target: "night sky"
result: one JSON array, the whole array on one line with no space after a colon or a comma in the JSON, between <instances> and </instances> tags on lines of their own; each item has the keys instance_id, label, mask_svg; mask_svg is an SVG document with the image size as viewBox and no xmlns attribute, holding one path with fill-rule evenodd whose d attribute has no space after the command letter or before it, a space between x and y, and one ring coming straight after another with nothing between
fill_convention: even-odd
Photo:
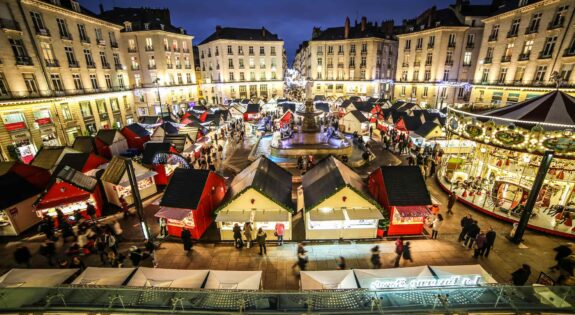
<instances>
[{"instance_id":1,"label":"night sky","mask_svg":"<svg viewBox=\"0 0 575 315\"><path fill-rule=\"evenodd\" d=\"M343 26L346 16L349 16L353 24L355 19L360 20L362 16L366 16L369 21L378 21L394 19L396 25L400 24L402 19L414 17L433 5L442 8L454 3L456 0L290 0L166 0L162 1L154 0L83 0L82 4L95 12L99 12L98 3L103 3L105 9L110 9L114 6L121 7L138 7L142 6L158 8L167 7L171 10L172 24L184 27L188 33L194 36L194 44L197 44L215 31L215 26L232 27L260 28L264 26L273 33L277 33L285 42L285 49L291 64L297 48L302 41L311 39L312 27L318 26L323 29L327 27ZM474 0L473 4L489 3L489 0Z\"/></svg>"}]
</instances>

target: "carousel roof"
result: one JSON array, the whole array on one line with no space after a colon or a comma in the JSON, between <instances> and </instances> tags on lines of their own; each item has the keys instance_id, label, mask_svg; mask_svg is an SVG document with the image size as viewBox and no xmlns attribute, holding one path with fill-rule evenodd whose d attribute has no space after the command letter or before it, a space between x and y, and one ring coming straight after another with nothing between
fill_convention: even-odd
<instances>
[{"instance_id":1,"label":"carousel roof","mask_svg":"<svg viewBox=\"0 0 575 315\"><path fill-rule=\"evenodd\" d=\"M575 125L575 97L569 95L563 92L557 90L525 101L520 103L489 111L482 113L482 116L492 117L495 119L500 118L506 120L514 120L524 122L531 122L548 124L571 125Z\"/></svg>"}]
</instances>

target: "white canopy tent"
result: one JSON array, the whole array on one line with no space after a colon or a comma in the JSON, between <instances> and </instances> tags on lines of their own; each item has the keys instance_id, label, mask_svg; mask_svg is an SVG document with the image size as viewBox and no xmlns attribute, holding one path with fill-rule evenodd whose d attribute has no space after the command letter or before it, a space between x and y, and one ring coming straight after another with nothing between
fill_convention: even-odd
<instances>
[{"instance_id":1,"label":"white canopy tent","mask_svg":"<svg viewBox=\"0 0 575 315\"><path fill-rule=\"evenodd\" d=\"M73 281L72 284L77 285L90 285L113 286L119 286L123 284L133 272L136 268L107 268L93 267L89 267Z\"/></svg>"},{"instance_id":2,"label":"white canopy tent","mask_svg":"<svg viewBox=\"0 0 575 315\"><path fill-rule=\"evenodd\" d=\"M140 267L133 276L126 286L145 287L172 288L178 288L197 289L201 288L208 275L209 270L194 270L172 269L152 268Z\"/></svg>"},{"instance_id":3,"label":"white canopy tent","mask_svg":"<svg viewBox=\"0 0 575 315\"><path fill-rule=\"evenodd\" d=\"M428 278L434 276L429 267L425 265L426 266L420 266L400 268L384 269L357 269L353 270L357 279L359 283L360 288L364 288L371 289L373 282L380 279L405 278L417 278L424 277Z\"/></svg>"},{"instance_id":4,"label":"white canopy tent","mask_svg":"<svg viewBox=\"0 0 575 315\"><path fill-rule=\"evenodd\" d=\"M209 273L208 278L204 287L206 289L227 289L256 290L260 289L262 275L262 271L236 271L214 270L210 270Z\"/></svg>"},{"instance_id":5,"label":"white canopy tent","mask_svg":"<svg viewBox=\"0 0 575 315\"><path fill-rule=\"evenodd\" d=\"M60 285L77 272L79 269L12 269L0 277L0 287L52 287Z\"/></svg>"},{"instance_id":6,"label":"white canopy tent","mask_svg":"<svg viewBox=\"0 0 575 315\"><path fill-rule=\"evenodd\" d=\"M428 266L437 277L441 277L457 275L478 275L482 276L484 282L489 284L498 283L479 263L474 265L467 265L445 266Z\"/></svg>"},{"instance_id":7,"label":"white canopy tent","mask_svg":"<svg viewBox=\"0 0 575 315\"><path fill-rule=\"evenodd\" d=\"M355 279L353 270L331 270L329 271L301 271L300 276L301 274L300 286L302 290L312 290L335 289L349 289L358 288L357 283Z\"/></svg>"}]
</instances>

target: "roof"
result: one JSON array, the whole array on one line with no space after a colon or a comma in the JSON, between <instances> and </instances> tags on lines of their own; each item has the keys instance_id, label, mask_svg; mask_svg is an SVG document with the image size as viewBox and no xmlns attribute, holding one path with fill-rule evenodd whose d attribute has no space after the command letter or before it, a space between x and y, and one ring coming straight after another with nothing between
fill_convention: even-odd
<instances>
[{"instance_id":1,"label":"roof","mask_svg":"<svg viewBox=\"0 0 575 315\"><path fill-rule=\"evenodd\" d=\"M123 127L127 129L128 129L135 134L140 137L145 137L150 136L150 133L143 127L139 124L138 123L134 123Z\"/></svg>"},{"instance_id":2,"label":"roof","mask_svg":"<svg viewBox=\"0 0 575 315\"><path fill-rule=\"evenodd\" d=\"M95 148L94 139L92 136L79 136L75 138L72 148L80 152L85 153L95 152Z\"/></svg>"},{"instance_id":3,"label":"roof","mask_svg":"<svg viewBox=\"0 0 575 315\"><path fill-rule=\"evenodd\" d=\"M63 155L67 152L78 152L71 148L60 146L43 146L38 152L30 164L30 165L40 167L44 169L50 170L55 167Z\"/></svg>"},{"instance_id":4,"label":"roof","mask_svg":"<svg viewBox=\"0 0 575 315\"><path fill-rule=\"evenodd\" d=\"M96 188L97 184L97 180L92 177L86 175L79 171L73 169L65 165L56 176L59 179L75 186L86 191L92 191Z\"/></svg>"},{"instance_id":5,"label":"roof","mask_svg":"<svg viewBox=\"0 0 575 315\"><path fill-rule=\"evenodd\" d=\"M153 163L154 158L157 153L168 153L170 152L171 144L169 143L151 142L147 142L144 147L144 150L142 159L142 163L148 165L154 164Z\"/></svg>"},{"instance_id":6,"label":"roof","mask_svg":"<svg viewBox=\"0 0 575 315\"><path fill-rule=\"evenodd\" d=\"M161 119L161 117L157 116L140 116L139 121L141 123L147 125L151 125L159 123Z\"/></svg>"},{"instance_id":7,"label":"roof","mask_svg":"<svg viewBox=\"0 0 575 315\"><path fill-rule=\"evenodd\" d=\"M176 135L165 135L164 138L164 142L167 143L171 144L178 152L183 152L185 147L186 141L189 137L189 135L187 134L178 134Z\"/></svg>"},{"instance_id":8,"label":"roof","mask_svg":"<svg viewBox=\"0 0 575 315\"><path fill-rule=\"evenodd\" d=\"M114 129L101 129L97 132L96 137L97 139L101 140L104 144L108 145L112 145L116 136L118 132L118 130Z\"/></svg>"},{"instance_id":9,"label":"roof","mask_svg":"<svg viewBox=\"0 0 575 315\"><path fill-rule=\"evenodd\" d=\"M91 153L66 153L62 158L56 167L54 171L55 174L59 173L59 172L64 166L68 166L76 170L81 171L84 167Z\"/></svg>"},{"instance_id":10,"label":"roof","mask_svg":"<svg viewBox=\"0 0 575 315\"><path fill-rule=\"evenodd\" d=\"M40 193L41 189L35 186L18 175L14 173L10 172L0 176L0 210L5 209Z\"/></svg>"},{"instance_id":11,"label":"roof","mask_svg":"<svg viewBox=\"0 0 575 315\"><path fill-rule=\"evenodd\" d=\"M440 127L440 125L432 121L426 121L426 122L419 127L419 128L414 131L417 135L419 135L424 138L426 138L435 128Z\"/></svg>"},{"instance_id":12,"label":"roof","mask_svg":"<svg viewBox=\"0 0 575 315\"><path fill-rule=\"evenodd\" d=\"M164 122L157 128L162 128L164 131L166 135L173 134L171 135L175 135L179 133L178 130L179 129L170 122Z\"/></svg>"},{"instance_id":13,"label":"roof","mask_svg":"<svg viewBox=\"0 0 575 315\"><path fill-rule=\"evenodd\" d=\"M113 184L117 184L121 181L126 171L125 159L114 156L107 165L105 170L100 179L103 181L108 182Z\"/></svg>"},{"instance_id":14,"label":"roof","mask_svg":"<svg viewBox=\"0 0 575 315\"><path fill-rule=\"evenodd\" d=\"M314 102L317 101L325 101L326 99L324 95L315 95L313 100Z\"/></svg>"},{"instance_id":15,"label":"roof","mask_svg":"<svg viewBox=\"0 0 575 315\"><path fill-rule=\"evenodd\" d=\"M246 109L245 113L259 113L260 111L260 106L259 104L255 104L251 103L247 105L247 109Z\"/></svg>"},{"instance_id":16,"label":"roof","mask_svg":"<svg viewBox=\"0 0 575 315\"><path fill-rule=\"evenodd\" d=\"M494 16L508 12L516 9L519 8L519 0L508 0L506 1L500 1L496 3L500 4L500 5L494 9L491 15L492 16ZM523 5L524 6L542 1L540 0L527 0L527 4Z\"/></svg>"},{"instance_id":17,"label":"roof","mask_svg":"<svg viewBox=\"0 0 575 315\"><path fill-rule=\"evenodd\" d=\"M231 183L226 199L236 198L236 195L249 188L253 188L279 204L287 207L291 212L292 198L292 175L287 171L264 156L261 156L236 175Z\"/></svg>"},{"instance_id":18,"label":"roof","mask_svg":"<svg viewBox=\"0 0 575 315\"><path fill-rule=\"evenodd\" d=\"M291 102L284 102L278 105L281 106L284 113L288 111L289 109L291 112L295 112L296 110L296 104Z\"/></svg>"},{"instance_id":19,"label":"roof","mask_svg":"<svg viewBox=\"0 0 575 315\"><path fill-rule=\"evenodd\" d=\"M432 204L431 198L424 179L420 169L418 166L382 166L381 169L383 180L389 201L390 205L395 206L428 205Z\"/></svg>"},{"instance_id":20,"label":"roof","mask_svg":"<svg viewBox=\"0 0 575 315\"><path fill-rule=\"evenodd\" d=\"M348 99L349 100L344 100L340 105L340 107L346 108L352 104L353 103L352 101Z\"/></svg>"},{"instance_id":21,"label":"roof","mask_svg":"<svg viewBox=\"0 0 575 315\"><path fill-rule=\"evenodd\" d=\"M146 7L136 8L125 8L115 7L111 10L105 11L100 14L99 17L108 21L118 24L123 25L123 22L128 21L132 22L132 31L157 30L162 30L162 24L164 31L181 34L187 34L184 32L182 33L179 28L171 24L171 21L169 9L165 8L150 8ZM125 28L122 32L126 32Z\"/></svg>"},{"instance_id":22,"label":"roof","mask_svg":"<svg viewBox=\"0 0 575 315\"><path fill-rule=\"evenodd\" d=\"M368 120L362 113L362 112L358 110L354 110L349 112L345 115L350 115L354 117L360 122L367 122Z\"/></svg>"},{"instance_id":23,"label":"roof","mask_svg":"<svg viewBox=\"0 0 575 315\"><path fill-rule=\"evenodd\" d=\"M16 162L17 161L8 161L6 162L0 162L0 176L5 174L8 173Z\"/></svg>"},{"instance_id":24,"label":"roof","mask_svg":"<svg viewBox=\"0 0 575 315\"><path fill-rule=\"evenodd\" d=\"M212 41L223 39L232 40L263 41L282 41L278 37L278 35L272 33L268 30L263 27L259 29L237 28L229 27L216 27L216 32L213 33L201 42L199 45L203 45Z\"/></svg>"},{"instance_id":25,"label":"roof","mask_svg":"<svg viewBox=\"0 0 575 315\"><path fill-rule=\"evenodd\" d=\"M510 119L520 121L529 121L541 123L568 125L575 125L575 97L569 95L561 91L555 91L512 105L482 113L482 115L492 117L495 121L498 118ZM547 126L542 126L546 129L564 129L564 127ZM533 125L529 125L531 128Z\"/></svg>"},{"instance_id":26,"label":"roof","mask_svg":"<svg viewBox=\"0 0 575 315\"><path fill-rule=\"evenodd\" d=\"M319 110L325 112L330 112L330 107L328 103L322 102L319 102L315 103L315 105L316 110Z\"/></svg>"},{"instance_id":27,"label":"roof","mask_svg":"<svg viewBox=\"0 0 575 315\"><path fill-rule=\"evenodd\" d=\"M357 109L363 112L371 112L374 106L374 103L368 102L355 101L354 104L356 108Z\"/></svg>"},{"instance_id":28,"label":"roof","mask_svg":"<svg viewBox=\"0 0 575 315\"><path fill-rule=\"evenodd\" d=\"M372 37L383 38L392 38L392 36L384 32L382 28L375 25L371 22L367 22L366 25L365 31L361 31L361 24L351 25L349 30L349 34L347 38L345 38L345 27L334 27L328 28L324 30L318 30L312 34L312 41L319 41L340 40L349 39L368 38Z\"/></svg>"},{"instance_id":29,"label":"roof","mask_svg":"<svg viewBox=\"0 0 575 315\"><path fill-rule=\"evenodd\" d=\"M159 206L189 209L196 209L199 203L209 176L210 172L211 171L205 170L177 168L171 178L165 190Z\"/></svg>"},{"instance_id":30,"label":"roof","mask_svg":"<svg viewBox=\"0 0 575 315\"><path fill-rule=\"evenodd\" d=\"M302 182L305 206L306 210L310 210L324 200L337 192L344 187L349 186L368 195L367 188L361 177L341 161L332 156L330 156L320 161L302 176Z\"/></svg>"}]
</instances>

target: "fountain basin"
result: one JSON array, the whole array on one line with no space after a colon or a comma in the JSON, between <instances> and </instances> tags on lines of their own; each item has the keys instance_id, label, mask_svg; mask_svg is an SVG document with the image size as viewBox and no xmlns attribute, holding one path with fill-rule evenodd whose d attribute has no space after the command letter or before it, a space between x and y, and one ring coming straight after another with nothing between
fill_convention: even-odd
<instances>
[{"instance_id":1,"label":"fountain basin","mask_svg":"<svg viewBox=\"0 0 575 315\"><path fill-rule=\"evenodd\" d=\"M294 133L293 137L286 139L281 139L280 133L275 133L270 146L272 155L280 157L294 157L308 155L321 155L323 156L332 154L336 156L346 155L350 156L353 150L352 146L349 140L343 137L326 139L326 137L323 133L317 132L302 132L298 133Z\"/></svg>"}]
</instances>

